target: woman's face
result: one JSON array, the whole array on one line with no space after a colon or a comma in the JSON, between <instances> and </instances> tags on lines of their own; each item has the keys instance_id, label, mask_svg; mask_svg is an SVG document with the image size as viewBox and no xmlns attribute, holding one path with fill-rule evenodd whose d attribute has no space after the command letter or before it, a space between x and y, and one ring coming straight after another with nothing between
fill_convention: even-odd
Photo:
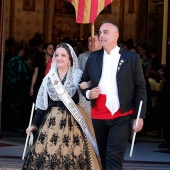
<instances>
[{"instance_id":1,"label":"woman's face","mask_svg":"<svg viewBox=\"0 0 170 170\"><path fill-rule=\"evenodd\" d=\"M59 68L67 68L68 67L69 69L70 63L69 55L66 49L62 47L60 47L56 49L55 54L57 66Z\"/></svg>"},{"instance_id":2,"label":"woman's face","mask_svg":"<svg viewBox=\"0 0 170 170\"><path fill-rule=\"evenodd\" d=\"M144 56L146 52L147 51L143 49L143 48L139 46L137 47L138 51L138 52L140 56Z\"/></svg>"},{"instance_id":3,"label":"woman's face","mask_svg":"<svg viewBox=\"0 0 170 170\"><path fill-rule=\"evenodd\" d=\"M47 49L43 51L48 55L51 55L51 57L54 53L54 46L52 45L48 45Z\"/></svg>"}]
</instances>

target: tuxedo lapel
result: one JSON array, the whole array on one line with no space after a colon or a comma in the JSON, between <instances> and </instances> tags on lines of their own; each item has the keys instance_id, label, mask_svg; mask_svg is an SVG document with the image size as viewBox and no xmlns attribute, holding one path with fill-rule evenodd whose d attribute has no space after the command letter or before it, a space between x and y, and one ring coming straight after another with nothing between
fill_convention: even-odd
<instances>
[{"instance_id":1,"label":"tuxedo lapel","mask_svg":"<svg viewBox=\"0 0 170 170\"><path fill-rule=\"evenodd\" d=\"M97 66L98 65L99 76L101 77L102 72L103 60L103 55L104 51L102 49L97 57L96 55ZM97 70L96 69L96 71L97 71Z\"/></svg>"}]
</instances>

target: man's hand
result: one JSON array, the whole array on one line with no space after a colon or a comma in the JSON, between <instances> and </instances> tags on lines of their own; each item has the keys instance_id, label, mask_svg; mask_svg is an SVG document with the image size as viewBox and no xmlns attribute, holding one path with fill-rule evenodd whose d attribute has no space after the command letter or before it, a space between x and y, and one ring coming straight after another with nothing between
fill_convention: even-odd
<instances>
[{"instance_id":1,"label":"man's hand","mask_svg":"<svg viewBox=\"0 0 170 170\"><path fill-rule=\"evenodd\" d=\"M133 128L135 132L137 132L141 131L143 126L144 122L142 118L139 118L138 124L136 128L135 129L136 123L136 118L133 124Z\"/></svg>"},{"instance_id":2,"label":"man's hand","mask_svg":"<svg viewBox=\"0 0 170 170\"><path fill-rule=\"evenodd\" d=\"M98 87L94 87L96 88L91 89L89 93L90 100L91 99L95 99L99 96L100 92L100 88Z\"/></svg>"}]
</instances>

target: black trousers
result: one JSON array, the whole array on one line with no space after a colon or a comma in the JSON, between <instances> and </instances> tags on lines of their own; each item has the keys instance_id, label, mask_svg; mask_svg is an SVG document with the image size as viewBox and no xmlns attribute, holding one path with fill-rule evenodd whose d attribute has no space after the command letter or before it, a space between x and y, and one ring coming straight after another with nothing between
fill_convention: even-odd
<instances>
[{"instance_id":1,"label":"black trousers","mask_svg":"<svg viewBox=\"0 0 170 170\"><path fill-rule=\"evenodd\" d=\"M127 116L120 117L115 119L108 120L104 120L92 119L93 124L97 142L101 159L103 170L122 170L122 166L126 149L127 142L129 137L131 124L131 115L127 115Z\"/></svg>"}]
</instances>

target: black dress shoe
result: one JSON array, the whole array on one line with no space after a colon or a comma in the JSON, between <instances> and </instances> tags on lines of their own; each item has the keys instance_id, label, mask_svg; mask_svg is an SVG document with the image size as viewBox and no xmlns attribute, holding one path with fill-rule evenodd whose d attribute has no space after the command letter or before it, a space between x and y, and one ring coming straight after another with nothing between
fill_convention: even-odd
<instances>
[{"instance_id":1,"label":"black dress shoe","mask_svg":"<svg viewBox=\"0 0 170 170\"><path fill-rule=\"evenodd\" d=\"M161 143L161 144L157 147L161 149L165 148L169 148L170 146L170 142L166 140L165 141Z\"/></svg>"}]
</instances>

